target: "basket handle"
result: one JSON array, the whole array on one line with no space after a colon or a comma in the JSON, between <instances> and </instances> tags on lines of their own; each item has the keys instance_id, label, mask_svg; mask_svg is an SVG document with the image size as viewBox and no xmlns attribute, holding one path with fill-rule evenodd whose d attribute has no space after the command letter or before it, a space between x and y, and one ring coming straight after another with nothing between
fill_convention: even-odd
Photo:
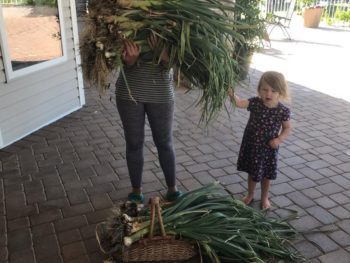
<instances>
[{"instance_id":1,"label":"basket handle","mask_svg":"<svg viewBox=\"0 0 350 263\"><path fill-rule=\"evenodd\" d=\"M150 199L150 221L150 225L149 238L152 238L154 229L155 217L157 216L160 228L161 234L161 236L165 237L166 235L163 220L160 209L160 201L159 197L154 197Z\"/></svg>"}]
</instances>

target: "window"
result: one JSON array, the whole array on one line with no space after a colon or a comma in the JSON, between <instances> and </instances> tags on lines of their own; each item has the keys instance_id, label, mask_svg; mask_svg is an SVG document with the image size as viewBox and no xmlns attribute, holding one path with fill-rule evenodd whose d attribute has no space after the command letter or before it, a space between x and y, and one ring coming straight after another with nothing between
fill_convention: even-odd
<instances>
[{"instance_id":1,"label":"window","mask_svg":"<svg viewBox=\"0 0 350 263\"><path fill-rule=\"evenodd\" d=\"M45 68L56 64L66 60L66 51L61 0L0 0L0 40L7 81Z\"/></svg>"}]
</instances>

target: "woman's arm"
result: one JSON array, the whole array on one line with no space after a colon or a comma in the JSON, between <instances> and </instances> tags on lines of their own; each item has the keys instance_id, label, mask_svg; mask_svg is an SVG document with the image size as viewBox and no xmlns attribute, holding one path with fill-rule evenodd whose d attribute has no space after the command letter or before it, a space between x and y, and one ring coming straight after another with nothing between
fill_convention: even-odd
<instances>
[{"instance_id":1,"label":"woman's arm","mask_svg":"<svg viewBox=\"0 0 350 263\"><path fill-rule=\"evenodd\" d=\"M281 132L278 137L271 140L269 142L270 147L271 147L275 149L285 140L290 133L292 128L291 126L291 122L289 119L288 121L284 121L282 124L282 128Z\"/></svg>"},{"instance_id":2,"label":"woman's arm","mask_svg":"<svg viewBox=\"0 0 350 263\"><path fill-rule=\"evenodd\" d=\"M228 90L228 94L232 102L233 101L235 102L233 103L237 106L235 107L242 108L247 108L249 105L249 101L246 99L241 99L235 94L231 88Z\"/></svg>"}]
</instances>

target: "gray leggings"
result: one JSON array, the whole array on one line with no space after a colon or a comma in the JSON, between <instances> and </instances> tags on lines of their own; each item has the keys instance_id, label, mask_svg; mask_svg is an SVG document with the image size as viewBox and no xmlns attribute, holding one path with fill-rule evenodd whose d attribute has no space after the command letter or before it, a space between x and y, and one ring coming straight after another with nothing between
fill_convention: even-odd
<instances>
[{"instance_id":1,"label":"gray leggings","mask_svg":"<svg viewBox=\"0 0 350 263\"><path fill-rule=\"evenodd\" d=\"M173 143L173 132L172 127L174 111L174 102L172 101L168 103L142 103L138 102L137 104L132 101L117 99L117 107L123 126L126 143L126 157L131 183L133 188L141 188L143 166L144 162L143 149L145 133L144 134L145 118L146 113L152 132L153 139L158 151L159 161L165 177L166 183L168 187L174 187L176 183L175 174L175 153Z\"/></svg>"}]
</instances>

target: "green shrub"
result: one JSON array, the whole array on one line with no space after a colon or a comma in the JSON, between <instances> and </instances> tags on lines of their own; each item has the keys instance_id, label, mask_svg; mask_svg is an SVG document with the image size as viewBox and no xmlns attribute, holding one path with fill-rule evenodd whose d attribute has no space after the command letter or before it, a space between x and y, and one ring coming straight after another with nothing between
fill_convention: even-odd
<instances>
[{"instance_id":1,"label":"green shrub","mask_svg":"<svg viewBox=\"0 0 350 263\"><path fill-rule=\"evenodd\" d=\"M57 0L28 0L26 1L28 5L40 5L53 6L57 6Z\"/></svg>"},{"instance_id":2,"label":"green shrub","mask_svg":"<svg viewBox=\"0 0 350 263\"><path fill-rule=\"evenodd\" d=\"M344 11L346 10L337 10L335 14L335 17L339 20L345 22L349 22L350 20L350 10Z\"/></svg>"}]
</instances>

